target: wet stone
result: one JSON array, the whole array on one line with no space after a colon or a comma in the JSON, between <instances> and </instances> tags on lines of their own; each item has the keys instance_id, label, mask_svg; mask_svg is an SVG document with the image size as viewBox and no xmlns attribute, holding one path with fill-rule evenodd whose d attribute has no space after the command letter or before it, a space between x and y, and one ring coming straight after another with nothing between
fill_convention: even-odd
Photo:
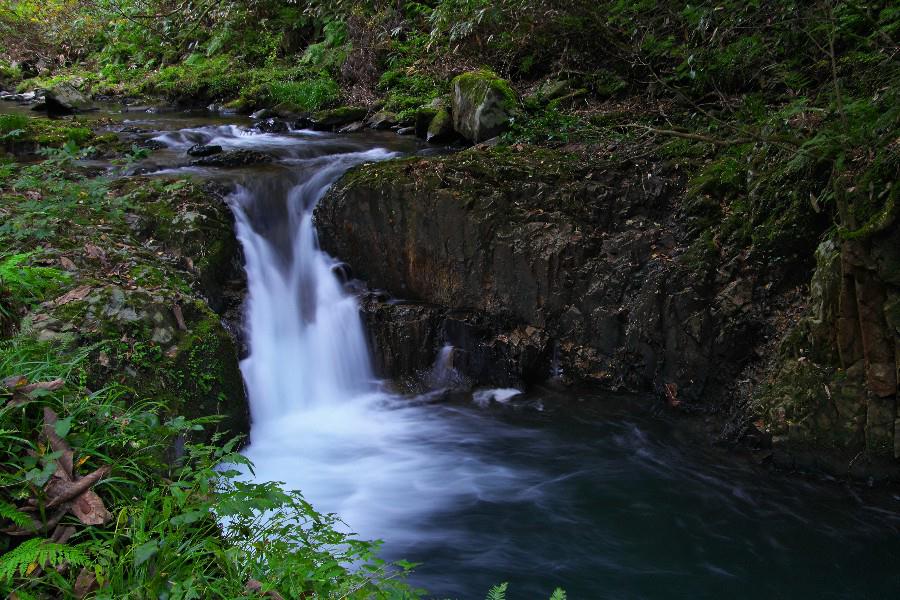
<instances>
[{"instance_id":1,"label":"wet stone","mask_svg":"<svg viewBox=\"0 0 900 600\"><path fill-rule=\"evenodd\" d=\"M196 144L188 149L186 153L190 156L199 157L206 157L223 152L222 146L216 145L212 145Z\"/></svg>"}]
</instances>

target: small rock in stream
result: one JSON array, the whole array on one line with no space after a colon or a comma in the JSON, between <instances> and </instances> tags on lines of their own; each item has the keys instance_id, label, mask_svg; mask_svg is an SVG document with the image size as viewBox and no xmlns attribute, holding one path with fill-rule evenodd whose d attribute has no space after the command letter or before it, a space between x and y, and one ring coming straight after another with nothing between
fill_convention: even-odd
<instances>
[{"instance_id":1,"label":"small rock in stream","mask_svg":"<svg viewBox=\"0 0 900 600\"><path fill-rule=\"evenodd\" d=\"M187 149L187 155L195 157L206 157L224 152L222 146L216 145L211 145L197 144Z\"/></svg>"},{"instance_id":2,"label":"small rock in stream","mask_svg":"<svg viewBox=\"0 0 900 600\"><path fill-rule=\"evenodd\" d=\"M267 154L250 150L235 150L237 151L224 152L192 161L192 166L198 166L230 168L246 166L254 164L267 163L272 161L273 157Z\"/></svg>"}]
</instances>

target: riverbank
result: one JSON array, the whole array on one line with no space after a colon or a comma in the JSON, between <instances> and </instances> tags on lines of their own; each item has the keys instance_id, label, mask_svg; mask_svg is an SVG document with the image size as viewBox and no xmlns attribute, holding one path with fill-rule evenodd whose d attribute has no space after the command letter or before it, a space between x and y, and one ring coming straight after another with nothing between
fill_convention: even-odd
<instances>
[{"instance_id":1,"label":"riverbank","mask_svg":"<svg viewBox=\"0 0 900 600\"><path fill-rule=\"evenodd\" d=\"M151 137L164 133L108 113L89 114L74 120L52 120L2 113L8 155L0 168L0 238L4 249L0 262L0 311L3 326L0 367L6 486L0 501L5 537L0 590L21 596L126 597L135 590L188 595L191 589L235 598L254 589L364 595L388 588L407 594L401 582L380 583L337 566L375 559L375 545L359 541L341 551L328 546L346 537L333 517L319 514L297 493L283 492L272 484L236 484L227 465L245 462L236 452L249 428L248 408L238 363L237 329L245 282L232 219L222 188L209 180L185 175L142 177L137 170L160 170L159 162L147 161ZM303 550L296 550L299 523L318 522L316 534L303 533ZM274 512L270 522L255 522L261 509ZM253 547L252 541L277 536L279 542ZM306 574L300 582L287 581L299 570ZM227 519L233 526L223 531L219 519ZM280 517L292 525L278 531ZM375 574L392 567L374 565Z\"/></svg>"}]
</instances>

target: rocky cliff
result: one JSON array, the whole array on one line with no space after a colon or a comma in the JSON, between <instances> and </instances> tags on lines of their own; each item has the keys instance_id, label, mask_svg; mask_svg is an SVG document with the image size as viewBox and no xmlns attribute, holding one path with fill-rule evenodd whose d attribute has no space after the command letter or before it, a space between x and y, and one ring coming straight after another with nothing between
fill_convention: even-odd
<instances>
[{"instance_id":1,"label":"rocky cliff","mask_svg":"<svg viewBox=\"0 0 900 600\"><path fill-rule=\"evenodd\" d=\"M698 252L698 231L690 229L684 181L677 166L626 147L570 152L516 146L511 148L479 146L452 156L407 159L364 166L349 173L320 204L315 214L323 248L346 262L370 288L362 303L378 368L385 377L414 378L426 370L443 345L454 345L453 363L473 384L512 385L559 378L568 383L598 385L611 390L654 391L678 409L731 414L723 437L791 450L777 458L792 462L801 448L832 443L838 432L847 431L840 444L841 456L865 448L885 455L893 452L896 382L896 296L889 265L896 263L896 238L887 236L861 253L833 247L814 281L811 301L804 290L816 267L803 251L802 238L816 239L817 223L793 238L794 253L776 261L729 249L711 259ZM824 371L844 382L836 388L804 387L794 367L815 362L789 349L802 346L804 356L817 347ZM822 411L804 398L826 396ZM796 342L817 331L819 343ZM851 398L842 404L829 399L841 393ZM809 325L818 310L818 330Z\"/></svg>"},{"instance_id":2,"label":"rocky cliff","mask_svg":"<svg viewBox=\"0 0 900 600\"><path fill-rule=\"evenodd\" d=\"M408 355L422 351L431 358L445 342L459 348L457 363L475 382L501 384L544 380L558 374L568 382L593 383L620 390L669 389L674 402L701 398L708 388L726 384L722 365L737 367L753 353L755 325L746 315L754 293L752 281L740 280L719 291L685 264L683 234L674 217L683 181L674 168L644 159L613 160L533 148L493 149L478 147L459 154L435 159L416 158L367 166L350 173L320 204L316 216L323 247L349 264L372 288L385 290L392 303L370 298L365 305L377 357L385 375L401 377L425 366Z\"/></svg>"}]
</instances>

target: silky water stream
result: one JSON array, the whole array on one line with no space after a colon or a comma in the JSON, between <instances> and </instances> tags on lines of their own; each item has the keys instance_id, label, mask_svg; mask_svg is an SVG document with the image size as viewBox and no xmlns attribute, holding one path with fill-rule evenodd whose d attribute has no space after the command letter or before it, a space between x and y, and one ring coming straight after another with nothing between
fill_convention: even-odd
<instances>
[{"instance_id":1,"label":"silky water stream","mask_svg":"<svg viewBox=\"0 0 900 600\"><path fill-rule=\"evenodd\" d=\"M422 562L411 580L437 597L481 598L492 583L510 581L510 598L545 599L557 584L566 588L570 598L887 598L900 596L900 497L885 493L878 497L836 484L770 474L697 440L645 400L540 388L516 395L515 390L481 391L466 395L429 394L416 397L392 395L373 374L357 303L333 272L338 262L318 249L311 211L330 185L352 166L415 151L415 144L388 135L337 136L301 131L269 135L220 122L158 134L171 158L198 142L261 150L278 157L275 164L226 174L237 187L230 199L245 256L248 287L245 323L250 355L241 364L251 403L252 429L246 455L255 463L257 479L283 481L288 488L300 489L319 510L337 513L360 537L385 539L384 558ZM441 370L442 356L436 356L436 370L429 377L435 387L454 378ZM180 169L217 177L223 174L189 167Z\"/></svg>"}]
</instances>

